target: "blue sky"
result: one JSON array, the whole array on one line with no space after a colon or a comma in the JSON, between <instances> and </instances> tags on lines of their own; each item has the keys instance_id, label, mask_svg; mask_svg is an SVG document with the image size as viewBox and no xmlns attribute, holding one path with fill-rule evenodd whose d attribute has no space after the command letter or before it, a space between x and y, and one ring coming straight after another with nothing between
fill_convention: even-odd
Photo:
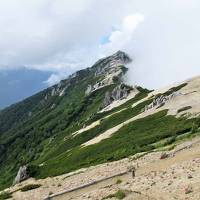
<instances>
[{"instance_id":1,"label":"blue sky","mask_svg":"<svg viewBox=\"0 0 200 200\"><path fill-rule=\"evenodd\" d=\"M116 29L118 28L112 27L109 33L106 34L108 35L103 35L100 39L100 45L105 45L111 42L110 39L111 36L113 32L118 31L120 31Z\"/></svg>"},{"instance_id":2,"label":"blue sky","mask_svg":"<svg viewBox=\"0 0 200 200\"><path fill-rule=\"evenodd\" d=\"M45 75L42 81L46 87L53 84L66 77L71 73L77 70L91 66L95 61L104 56L107 56L119 50L125 51L135 60L130 66L130 72L128 75L128 83L140 85L150 88L156 88L200 74L200 60L199 56L200 48L200 26L199 22L200 16L200 0L150 0L78 0L74 1L70 0L7 0L5 1L0 1L0 11L1 15L0 22L0 74L4 71L13 71L20 70L25 68Z\"/></svg>"},{"instance_id":3,"label":"blue sky","mask_svg":"<svg viewBox=\"0 0 200 200\"><path fill-rule=\"evenodd\" d=\"M100 40L100 44L102 45L106 44L110 42L109 40L109 36L111 35L106 35L108 36L103 36Z\"/></svg>"}]
</instances>

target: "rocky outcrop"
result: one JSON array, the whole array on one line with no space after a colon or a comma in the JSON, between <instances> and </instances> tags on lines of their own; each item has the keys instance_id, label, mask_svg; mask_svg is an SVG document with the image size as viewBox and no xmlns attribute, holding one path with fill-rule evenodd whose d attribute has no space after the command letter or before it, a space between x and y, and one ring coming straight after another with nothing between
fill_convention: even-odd
<instances>
[{"instance_id":1,"label":"rocky outcrop","mask_svg":"<svg viewBox=\"0 0 200 200\"><path fill-rule=\"evenodd\" d=\"M117 52L111 56L108 57L100 60L96 63L94 65L92 68L94 71L95 69L95 76L109 75L118 73L121 67L131 62L132 61L129 56L125 53L121 51L119 51Z\"/></svg>"},{"instance_id":2,"label":"rocky outcrop","mask_svg":"<svg viewBox=\"0 0 200 200\"><path fill-rule=\"evenodd\" d=\"M127 97L131 91L132 90L133 90L132 88L124 84L121 84L119 85L113 89L114 90L110 92L106 92L102 107L104 108L111 104L114 101L123 99Z\"/></svg>"},{"instance_id":3,"label":"rocky outcrop","mask_svg":"<svg viewBox=\"0 0 200 200\"><path fill-rule=\"evenodd\" d=\"M169 154L165 152L163 152L160 157L160 159L165 159L169 157Z\"/></svg>"},{"instance_id":4,"label":"rocky outcrop","mask_svg":"<svg viewBox=\"0 0 200 200\"><path fill-rule=\"evenodd\" d=\"M66 92L66 91L70 85L70 84L69 82L66 86L61 84L62 83L59 84L55 86L54 85L51 91L51 96L56 96L56 95L60 96L64 96Z\"/></svg>"},{"instance_id":5,"label":"rocky outcrop","mask_svg":"<svg viewBox=\"0 0 200 200\"><path fill-rule=\"evenodd\" d=\"M93 92L103 87L111 84L114 83L113 80L113 78L107 77L109 78L105 78L104 80L97 82L93 85L89 84L85 92L86 95L88 95Z\"/></svg>"},{"instance_id":6,"label":"rocky outcrop","mask_svg":"<svg viewBox=\"0 0 200 200\"><path fill-rule=\"evenodd\" d=\"M150 110L154 108L159 108L163 106L164 104L165 106L165 103L171 100L175 97L181 95L181 93L179 92L173 92L173 93L167 96L165 95L161 95L155 98L154 99L152 103L148 105L147 104L143 110L144 112Z\"/></svg>"},{"instance_id":7,"label":"rocky outcrop","mask_svg":"<svg viewBox=\"0 0 200 200\"><path fill-rule=\"evenodd\" d=\"M117 63L126 64L131 62L132 61L130 57L124 52L120 51L117 51L116 53L111 56L101 59L94 64L92 68L96 68L98 69L97 72L100 72L99 68L104 68L104 67L106 68L111 67Z\"/></svg>"},{"instance_id":8,"label":"rocky outcrop","mask_svg":"<svg viewBox=\"0 0 200 200\"><path fill-rule=\"evenodd\" d=\"M30 176L29 171L27 166L21 166L18 171L17 176L16 175L15 179L13 183L14 185L23 181L29 178Z\"/></svg>"},{"instance_id":9,"label":"rocky outcrop","mask_svg":"<svg viewBox=\"0 0 200 200\"><path fill-rule=\"evenodd\" d=\"M88 85L87 90L86 88L85 94L88 95L94 91L111 84L116 83L121 83L123 75L126 73L127 69L124 65L130 62L131 62L131 60L127 54L121 51L119 51L114 54L113 55L103 59L101 59L96 63L95 63L91 69L92 71L93 69L95 77L101 78L96 82L96 83Z\"/></svg>"},{"instance_id":10,"label":"rocky outcrop","mask_svg":"<svg viewBox=\"0 0 200 200\"><path fill-rule=\"evenodd\" d=\"M94 90L93 86L91 85L92 84L88 85L87 90L86 88L85 94L88 95Z\"/></svg>"},{"instance_id":11,"label":"rocky outcrop","mask_svg":"<svg viewBox=\"0 0 200 200\"><path fill-rule=\"evenodd\" d=\"M69 82L65 83L65 81L61 81L59 84L52 86L45 96L44 99L44 101L46 101L52 97L55 96L63 97L62 96L66 95L67 91L67 90L71 85L71 83Z\"/></svg>"}]
</instances>

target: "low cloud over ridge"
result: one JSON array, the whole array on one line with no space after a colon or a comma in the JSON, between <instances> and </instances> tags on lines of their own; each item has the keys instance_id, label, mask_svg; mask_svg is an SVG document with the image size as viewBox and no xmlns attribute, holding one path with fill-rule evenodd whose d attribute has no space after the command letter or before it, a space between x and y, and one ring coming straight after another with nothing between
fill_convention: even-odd
<instances>
[{"instance_id":1,"label":"low cloud over ridge","mask_svg":"<svg viewBox=\"0 0 200 200\"><path fill-rule=\"evenodd\" d=\"M10 69L24 67L46 71L50 71L53 73L45 83L51 85L75 71L89 66L102 56L106 56L120 49L126 51L135 60L130 67L130 72L128 76L129 83L134 83L152 88L158 87L196 75L200 74L200 61L199 57L200 43L199 37L200 33L199 16L200 2L196 0L154 0L150 1L146 0L104 0L100 1L94 0L80 0L76 1L54 0L32 0L28 1L24 0L9 0L0 2L0 10L1 14L0 25L1 30L0 35L0 70ZM109 38L103 45L101 39L106 36Z\"/></svg>"}]
</instances>

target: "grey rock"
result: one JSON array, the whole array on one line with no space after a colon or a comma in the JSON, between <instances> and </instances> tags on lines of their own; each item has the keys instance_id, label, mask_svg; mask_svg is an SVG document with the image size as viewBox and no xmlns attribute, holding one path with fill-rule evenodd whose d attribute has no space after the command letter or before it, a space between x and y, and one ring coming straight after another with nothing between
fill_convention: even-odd
<instances>
[{"instance_id":1,"label":"grey rock","mask_svg":"<svg viewBox=\"0 0 200 200\"><path fill-rule=\"evenodd\" d=\"M110 92L106 92L105 96L102 107L104 108L105 107L111 104L114 100L112 96L112 93Z\"/></svg>"},{"instance_id":2,"label":"grey rock","mask_svg":"<svg viewBox=\"0 0 200 200\"><path fill-rule=\"evenodd\" d=\"M51 109L54 109L56 106L56 104L52 104Z\"/></svg>"},{"instance_id":3,"label":"grey rock","mask_svg":"<svg viewBox=\"0 0 200 200\"><path fill-rule=\"evenodd\" d=\"M32 116L32 112L30 110L28 113L28 117L31 117Z\"/></svg>"},{"instance_id":4,"label":"grey rock","mask_svg":"<svg viewBox=\"0 0 200 200\"><path fill-rule=\"evenodd\" d=\"M44 99L45 101L48 100L48 95L46 95Z\"/></svg>"},{"instance_id":5,"label":"grey rock","mask_svg":"<svg viewBox=\"0 0 200 200\"><path fill-rule=\"evenodd\" d=\"M117 82L117 83L121 83L123 75L126 73L127 69L124 65L132 61L129 56L125 53L121 51L119 51L117 52L111 56L101 59L92 66L91 70L94 71L94 76L100 78L97 82L91 85L88 85L87 90L86 88L85 94L88 95L93 92L103 87Z\"/></svg>"},{"instance_id":6,"label":"grey rock","mask_svg":"<svg viewBox=\"0 0 200 200\"><path fill-rule=\"evenodd\" d=\"M144 112L150 110L154 108L158 108L162 107L166 103L171 100L175 97L181 95L181 93L179 92L173 92L173 93L167 96L163 95L160 96L154 99L152 103L148 105L147 104L143 110Z\"/></svg>"},{"instance_id":7,"label":"grey rock","mask_svg":"<svg viewBox=\"0 0 200 200\"><path fill-rule=\"evenodd\" d=\"M56 89L57 88L53 88L51 92L51 96L55 96L57 94Z\"/></svg>"},{"instance_id":8,"label":"grey rock","mask_svg":"<svg viewBox=\"0 0 200 200\"><path fill-rule=\"evenodd\" d=\"M92 85L88 85L87 90L86 88L85 94L88 95L92 92L93 88Z\"/></svg>"},{"instance_id":9,"label":"grey rock","mask_svg":"<svg viewBox=\"0 0 200 200\"><path fill-rule=\"evenodd\" d=\"M122 84L118 85L118 86L114 88L112 92L106 92L102 107L104 108L111 104L114 101L123 99L127 97L132 89L133 88L129 88L131 87L124 85L126 84Z\"/></svg>"},{"instance_id":10,"label":"grey rock","mask_svg":"<svg viewBox=\"0 0 200 200\"><path fill-rule=\"evenodd\" d=\"M170 157L168 156L170 155L165 152L163 152L160 157L160 159L164 159Z\"/></svg>"},{"instance_id":11,"label":"grey rock","mask_svg":"<svg viewBox=\"0 0 200 200\"><path fill-rule=\"evenodd\" d=\"M26 166L21 166L18 171L17 176L15 178L13 183L14 185L23 181L29 178L30 176L28 171L28 167Z\"/></svg>"}]
</instances>

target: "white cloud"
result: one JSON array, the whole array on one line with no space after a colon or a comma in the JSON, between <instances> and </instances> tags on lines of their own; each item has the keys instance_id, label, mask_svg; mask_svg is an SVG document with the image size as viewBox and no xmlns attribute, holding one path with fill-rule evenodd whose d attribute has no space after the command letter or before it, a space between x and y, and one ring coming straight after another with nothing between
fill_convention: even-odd
<instances>
[{"instance_id":1,"label":"white cloud","mask_svg":"<svg viewBox=\"0 0 200 200\"><path fill-rule=\"evenodd\" d=\"M200 47L200 31L199 18L200 2L196 0L103 0L28 0L2 0L0 3L0 69L10 69L22 67L32 68L40 70L52 71L53 75L49 78L48 83L52 84L54 82L75 70L88 67L102 55L106 55L120 49L126 51L135 59L129 74L129 79L131 83L135 83L149 87L157 87L195 75L200 74L200 61L199 57ZM103 45L99 48L101 38L110 34L109 43Z\"/></svg>"},{"instance_id":2,"label":"white cloud","mask_svg":"<svg viewBox=\"0 0 200 200\"><path fill-rule=\"evenodd\" d=\"M129 46L132 41L134 37L134 32L139 24L144 21L144 15L137 13L139 14L130 15L126 16L123 20L122 24L116 30L111 33L109 38L109 42L105 44L100 46L101 50L102 51L106 53L107 55L114 52L118 50L126 50L126 47Z\"/></svg>"},{"instance_id":3,"label":"white cloud","mask_svg":"<svg viewBox=\"0 0 200 200\"><path fill-rule=\"evenodd\" d=\"M67 74L63 73L58 73L56 74L52 74L44 83L50 86L51 86L57 83L61 80L65 78L66 78Z\"/></svg>"}]
</instances>

